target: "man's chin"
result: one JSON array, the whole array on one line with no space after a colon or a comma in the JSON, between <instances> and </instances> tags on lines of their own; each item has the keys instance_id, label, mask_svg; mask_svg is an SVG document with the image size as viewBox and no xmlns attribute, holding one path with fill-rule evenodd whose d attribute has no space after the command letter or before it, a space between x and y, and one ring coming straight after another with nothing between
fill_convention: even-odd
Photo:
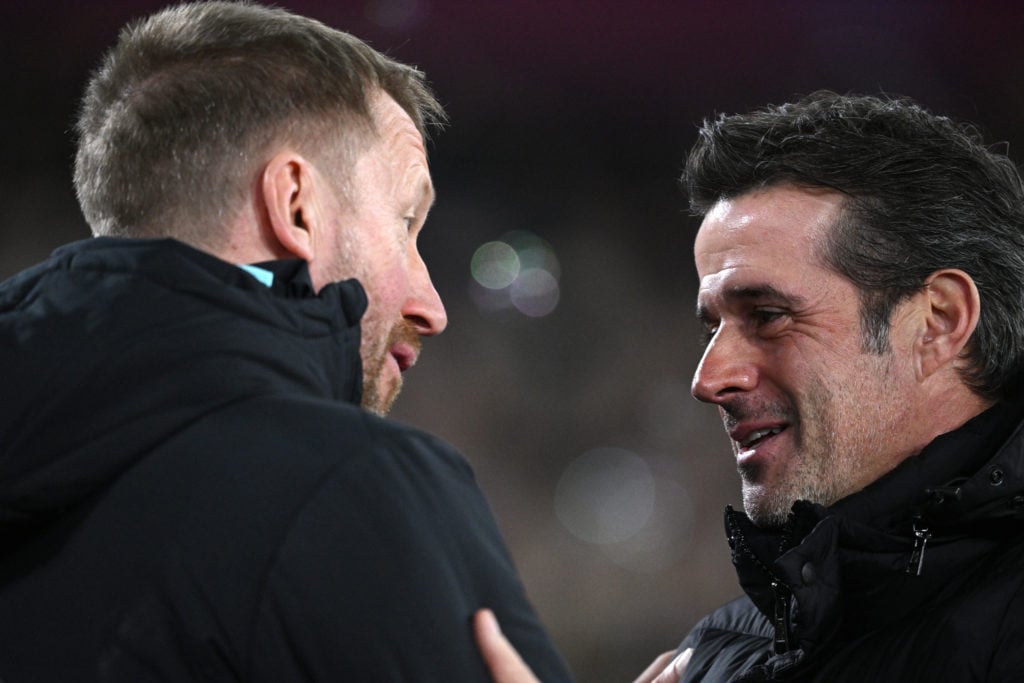
<instances>
[{"instance_id":1,"label":"man's chin","mask_svg":"<svg viewBox=\"0 0 1024 683\"><path fill-rule=\"evenodd\" d=\"M746 514L755 525L760 528L777 528L785 525L792 507L793 501L790 496L780 496L760 486L744 483L743 490L743 507Z\"/></svg>"},{"instance_id":2,"label":"man's chin","mask_svg":"<svg viewBox=\"0 0 1024 683\"><path fill-rule=\"evenodd\" d=\"M368 382L364 383L361 407L366 410L382 417L387 416L398 396L402 385L401 377L397 382L386 387L380 386L375 382Z\"/></svg>"}]
</instances>

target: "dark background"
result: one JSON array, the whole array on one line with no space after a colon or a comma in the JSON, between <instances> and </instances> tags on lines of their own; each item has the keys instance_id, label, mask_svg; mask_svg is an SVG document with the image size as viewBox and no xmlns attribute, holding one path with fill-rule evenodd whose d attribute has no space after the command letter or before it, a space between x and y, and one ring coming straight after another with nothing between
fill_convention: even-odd
<instances>
[{"instance_id":1,"label":"dark background","mask_svg":"<svg viewBox=\"0 0 1024 683\"><path fill-rule=\"evenodd\" d=\"M699 615L738 592L720 526L723 504L738 502L738 480L716 415L687 395L699 352L692 312L696 283L690 252L695 226L675 181L701 118L715 113L743 111L817 89L908 94L937 111L977 122L1018 161L1024 110L1022 87L1024 9L981 2L591 2L396 0L359 1L291 0L280 4L356 34L384 52L425 69L453 119L430 151L439 200L420 243L450 315L449 331L428 343L394 415L440 434L465 452L490 498L537 608L581 681L631 680L657 653L674 646ZM84 82L121 25L166 4L158 2L7 1L0 10L4 142L0 178L0 278L12 275L66 241L88 237L71 189L72 120ZM517 308L507 289L488 292L473 280L470 264L479 245L504 238L527 265L525 246L542 244L541 277L522 275L519 287L547 284L546 296ZM557 306L549 288L557 281Z\"/></svg>"}]
</instances>

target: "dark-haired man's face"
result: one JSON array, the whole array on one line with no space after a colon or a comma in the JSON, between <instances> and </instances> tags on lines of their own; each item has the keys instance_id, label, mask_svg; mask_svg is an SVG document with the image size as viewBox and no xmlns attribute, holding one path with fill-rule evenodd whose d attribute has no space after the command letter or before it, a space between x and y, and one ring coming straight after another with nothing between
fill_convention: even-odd
<instances>
[{"instance_id":1,"label":"dark-haired man's face","mask_svg":"<svg viewBox=\"0 0 1024 683\"><path fill-rule=\"evenodd\" d=\"M834 193L779 186L720 201L706 216L694 245L699 280L698 311L709 340L691 387L696 398L719 406L741 476L745 511L761 526L781 525L797 498L828 505L864 487L921 447L910 418L916 384L909 338L904 329L902 308L896 308L891 327L891 352L880 355L863 350L857 291L851 283L819 262L814 244L836 219L842 196Z\"/></svg>"}]
</instances>

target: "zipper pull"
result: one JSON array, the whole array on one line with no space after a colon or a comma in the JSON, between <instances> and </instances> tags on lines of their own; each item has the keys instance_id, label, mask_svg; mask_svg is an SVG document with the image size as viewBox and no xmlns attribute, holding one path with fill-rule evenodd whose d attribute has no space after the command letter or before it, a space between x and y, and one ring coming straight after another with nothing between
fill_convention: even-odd
<instances>
[{"instance_id":1,"label":"zipper pull","mask_svg":"<svg viewBox=\"0 0 1024 683\"><path fill-rule=\"evenodd\" d=\"M906 571L907 575L920 576L922 572L925 549L931 536L929 528L918 519L913 522L914 543Z\"/></svg>"},{"instance_id":2,"label":"zipper pull","mask_svg":"<svg viewBox=\"0 0 1024 683\"><path fill-rule=\"evenodd\" d=\"M787 588L777 581L772 581L771 588L775 596L773 621L774 629L774 654L782 654L788 652L791 648L791 640L788 617L791 596Z\"/></svg>"}]
</instances>

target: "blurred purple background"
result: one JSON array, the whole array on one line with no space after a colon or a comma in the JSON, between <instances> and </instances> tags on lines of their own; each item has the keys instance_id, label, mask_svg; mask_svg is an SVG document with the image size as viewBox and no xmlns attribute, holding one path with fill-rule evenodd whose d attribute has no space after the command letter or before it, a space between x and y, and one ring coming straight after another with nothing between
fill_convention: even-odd
<instances>
[{"instance_id":1,"label":"blurred purple background","mask_svg":"<svg viewBox=\"0 0 1024 683\"><path fill-rule=\"evenodd\" d=\"M979 122L992 142L1007 142L1015 160L1024 122L1024 11L1014 3L954 2L710 2L471 2L467 0L290 0L279 4L358 35L379 49L424 69L450 112L452 124L432 145L431 162L440 198L420 243L451 316L449 331L427 344L420 364L410 372L394 416L440 434L466 453L494 507L533 601L581 681L631 680L659 652L673 647L700 614L738 593L721 528L722 507L738 501L738 480L715 412L689 398L688 385L700 352L692 313L696 282L690 253L695 227L675 182L699 120L716 112L743 111L817 89L908 94L937 111ZM83 2L37 0L5 3L1 10L4 137L0 210L0 277L8 277L66 241L88 237L71 189L72 120L85 79L124 22L165 5L159 1Z\"/></svg>"}]
</instances>

